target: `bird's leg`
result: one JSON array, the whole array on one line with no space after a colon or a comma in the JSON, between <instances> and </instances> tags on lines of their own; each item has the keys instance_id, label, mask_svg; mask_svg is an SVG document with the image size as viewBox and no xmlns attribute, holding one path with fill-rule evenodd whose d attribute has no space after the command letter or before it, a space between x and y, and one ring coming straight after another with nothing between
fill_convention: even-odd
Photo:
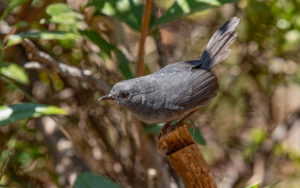
<instances>
[{"instance_id":1,"label":"bird's leg","mask_svg":"<svg viewBox=\"0 0 300 188\"><path fill-rule=\"evenodd\" d=\"M199 109L195 109L197 110L194 110L189 113L180 120L174 125L174 128L178 127L183 124L186 119L191 115L197 111Z\"/></svg>"},{"instance_id":2,"label":"bird's leg","mask_svg":"<svg viewBox=\"0 0 300 188\"><path fill-rule=\"evenodd\" d=\"M162 129L158 138L159 139L164 135L167 133L169 126L170 128L170 123L172 122L166 122Z\"/></svg>"},{"instance_id":3,"label":"bird's leg","mask_svg":"<svg viewBox=\"0 0 300 188\"><path fill-rule=\"evenodd\" d=\"M171 122L166 122L162 129L158 138L160 139L162 136L167 134L167 133L172 131L183 124L186 119L195 112L199 110L200 109L196 109L192 111L185 116L181 119L174 125L172 126L170 126ZM170 127L170 131L168 130Z\"/></svg>"}]
</instances>

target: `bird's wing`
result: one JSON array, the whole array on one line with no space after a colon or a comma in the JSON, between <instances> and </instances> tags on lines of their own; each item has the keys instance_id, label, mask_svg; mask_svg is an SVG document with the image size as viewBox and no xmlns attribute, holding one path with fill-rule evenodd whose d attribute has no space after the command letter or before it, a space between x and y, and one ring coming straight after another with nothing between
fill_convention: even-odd
<instances>
[{"instance_id":1,"label":"bird's wing","mask_svg":"<svg viewBox=\"0 0 300 188\"><path fill-rule=\"evenodd\" d=\"M192 73L190 79L189 85L191 89L191 93L189 93L189 100L184 100L187 101L183 104L185 107L194 108L207 105L210 100L211 99L217 95L217 92L219 88L217 78L214 73L211 72L206 70L200 69L191 69Z\"/></svg>"},{"instance_id":2,"label":"bird's wing","mask_svg":"<svg viewBox=\"0 0 300 188\"><path fill-rule=\"evenodd\" d=\"M167 83L170 84L165 86L169 93L173 93L172 96L177 96L173 98L172 97L168 97L169 100L175 103L178 107L182 107L185 109L190 109L206 105L210 99L217 95L218 87L217 77L211 71L198 68L201 63L198 59L194 61L188 61L176 63L167 66L159 70L154 74L162 74L168 77L173 81Z\"/></svg>"}]
</instances>

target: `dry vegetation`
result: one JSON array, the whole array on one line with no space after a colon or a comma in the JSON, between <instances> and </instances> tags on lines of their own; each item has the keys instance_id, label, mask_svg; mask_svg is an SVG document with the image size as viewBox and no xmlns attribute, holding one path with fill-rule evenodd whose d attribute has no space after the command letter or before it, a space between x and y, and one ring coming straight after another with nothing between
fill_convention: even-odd
<instances>
[{"instance_id":1,"label":"dry vegetation","mask_svg":"<svg viewBox=\"0 0 300 188\"><path fill-rule=\"evenodd\" d=\"M165 156L157 151L157 137L162 125L146 125L136 120L129 112L117 105L110 102L97 102L97 98L107 93L112 85L118 81L133 77L137 69L142 15L144 1L120 0L91 0L87 2L83 0L56 1L32 0L0 0L0 48L0 170L0 187L72 187L79 172L93 172L108 178L123 187L183 187L181 180L171 168ZM154 71L167 64L183 60L198 59L212 33L230 17L236 16L241 19L238 29L238 38L232 47L232 53L228 59L213 70L217 74L220 84L220 93L204 110L193 115L186 123L199 128L201 134L194 135L205 158L212 170L215 180L220 188L245 187L260 181L262 186L279 187L300 187L300 66L300 14L298 10L300 2L295 0L264 0L216 1L218 6L212 7L197 4L197 0L184 0L172 15L169 8L177 4L175 0L155 0L152 4L148 36L145 43L144 66L145 75ZM21 103L28 104L24 106L4 106ZM23 115L28 118L18 121L13 121ZM57 107L42 106L37 104L53 105ZM32 118L44 114L52 115Z\"/></svg>"}]
</instances>

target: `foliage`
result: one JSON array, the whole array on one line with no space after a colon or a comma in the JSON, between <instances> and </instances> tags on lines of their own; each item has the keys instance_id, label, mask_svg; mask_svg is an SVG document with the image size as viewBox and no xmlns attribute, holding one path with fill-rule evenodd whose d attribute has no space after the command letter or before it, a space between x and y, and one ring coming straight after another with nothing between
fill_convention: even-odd
<instances>
[{"instance_id":1,"label":"foliage","mask_svg":"<svg viewBox=\"0 0 300 188\"><path fill-rule=\"evenodd\" d=\"M75 188L92 188L96 187L101 188L121 188L121 187L110 180L108 179L93 173L82 173L80 174L79 174L75 182L74 187Z\"/></svg>"},{"instance_id":2,"label":"foliage","mask_svg":"<svg viewBox=\"0 0 300 188\"><path fill-rule=\"evenodd\" d=\"M139 31L141 26L143 8L145 7L141 4L140 0L130 0L126 1L122 0L115 0L111 1L101 0L89 0L88 4L95 7L99 13L104 14L108 16L112 16L124 22L133 29ZM226 3L231 3L237 0L216 0L212 1L202 0L177 0L161 17L155 18L153 14L151 15L150 24L151 27L157 26L182 18L198 11L201 11L210 8L224 5Z\"/></svg>"},{"instance_id":3,"label":"foliage","mask_svg":"<svg viewBox=\"0 0 300 188\"><path fill-rule=\"evenodd\" d=\"M120 71L121 71L125 78L130 79L128 78L133 78L133 74L129 66L129 62L126 58L122 51L121 51L116 47L114 45L107 42L96 32L91 30L86 30L81 32L82 35L87 37L88 39L92 41L102 49L103 49L103 53L105 53L105 55L111 57L112 50L113 51L116 53L119 60L120 61L119 66Z\"/></svg>"},{"instance_id":4,"label":"foliage","mask_svg":"<svg viewBox=\"0 0 300 188\"><path fill-rule=\"evenodd\" d=\"M189 133L191 134L195 141L197 143L201 145L206 145L206 143L205 139L201 133L200 132L199 128L195 127L191 127L193 128L188 128ZM159 134L161 131L164 125L164 123L161 123L157 124L147 125L144 130L145 130L146 133L151 134ZM178 123L176 122L174 123L172 124L174 124Z\"/></svg>"},{"instance_id":5,"label":"foliage","mask_svg":"<svg viewBox=\"0 0 300 188\"><path fill-rule=\"evenodd\" d=\"M195 127L191 128L188 128L188 129L190 133L193 137L196 143L203 145L206 145L206 142L204 138L200 132L199 128Z\"/></svg>"},{"instance_id":6,"label":"foliage","mask_svg":"<svg viewBox=\"0 0 300 188\"><path fill-rule=\"evenodd\" d=\"M84 18L83 15L80 14L76 12L66 5L67 4L61 3L55 3L57 4L52 4L47 7L46 12L48 14L51 16L51 22L61 24L72 24L76 25L78 21L82 20Z\"/></svg>"},{"instance_id":7,"label":"foliage","mask_svg":"<svg viewBox=\"0 0 300 188\"><path fill-rule=\"evenodd\" d=\"M5 46L4 46L5 48L9 47L13 45L19 44L25 38L35 38L47 40L78 40L79 38L79 36L77 34L68 32L59 31L51 32L46 31L43 31L39 32L26 32L13 35L9 36L9 37Z\"/></svg>"},{"instance_id":8,"label":"foliage","mask_svg":"<svg viewBox=\"0 0 300 188\"><path fill-rule=\"evenodd\" d=\"M28 75L24 68L17 65L18 64L8 63L1 63L0 66L0 74L1 74L7 77L19 82L23 84L29 84L29 80Z\"/></svg>"},{"instance_id":9,"label":"foliage","mask_svg":"<svg viewBox=\"0 0 300 188\"><path fill-rule=\"evenodd\" d=\"M96 99L105 94L99 87L111 85L120 80L133 78L135 70L144 5L141 0L89 0L84 6L78 0L65 3L61 1L21 0L2 0L0 4L0 105L0 168L4 164L10 152L14 152L0 184L11 187L66 187L69 179L73 179L75 173L88 170L96 173L80 173L73 187L146 187L154 179L160 188L172 183L180 185L178 177L174 175L163 156L159 155L155 146L158 133L161 131L163 124L145 125L141 131L139 125L130 114L118 106L107 102L96 103ZM157 0L153 3L144 59L148 74L155 71L165 64L179 61L199 58L209 38L216 28L233 15L242 19L238 28L238 40L232 45L232 52L228 59L212 71L219 77L220 92L217 97L203 110L191 118L195 127L189 128L190 133L201 148L202 153L214 171L218 179L226 179L222 187L243 187L255 178L257 166L269 174L258 175L271 187L299 187L299 165L300 153L297 140L299 112L300 54L300 24L299 1L272 0L268 1L244 0ZM31 58L33 54L25 49L22 42L26 38L31 39L38 50L47 58L57 60L59 69L53 68L49 62L36 62L38 58ZM68 116L44 117L51 115L66 115L64 108L68 111ZM255 183L248 188L260 187L262 183ZM228 176L227 172L234 172Z\"/></svg>"},{"instance_id":10,"label":"foliage","mask_svg":"<svg viewBox=\"0 0 300 188\"><path fill-rule=\"evenodd\" d=\"M198 11L202 11L206 9L207 9L224 5L226 3L231 3L236 1L238 0L213 0L209 1L205 0L178 0L174 2L174 3L164 14L153 23L153 26L156 26L167 23L174 20L182 18Z\"/></svg>"},{"instance_id":11,"label":"foliage","mask_svg":"<svg viewBox=\"0 0 300 188\"><path fill-rule=\"evenodd\" d=\"M143 13L143 5L140 0L130 0L126 1L122 0L114 0L110 1L104 0L89 0L89 1L88 5L93 6L96 8L99 13L104 14L108 16L112 16L124 22L129 25L132 29L139 31L141 26L141 22ZM154 18L152 14L152 19Z\"/></svg>"},{"instance_id":12,"label":"foliage","mask_svg":"<svg viewBox=\"0 0 300 188\"><path fill-rule=\"evenodd\" d=\"M10 105L0 106L0 126L6 125L15 122L15 121L33 117L38 117L44 115L50 115L65 114L65 111L57 107L53 106L48 106L40 104L34 103L23 103L21 104L16 104Z\"/></svg>"}]
</instances>

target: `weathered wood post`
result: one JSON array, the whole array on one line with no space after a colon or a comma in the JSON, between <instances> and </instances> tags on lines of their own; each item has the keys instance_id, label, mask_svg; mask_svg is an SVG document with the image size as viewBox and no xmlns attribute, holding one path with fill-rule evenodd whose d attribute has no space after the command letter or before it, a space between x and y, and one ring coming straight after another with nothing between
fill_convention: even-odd
<instances>
[{"instance_id":1,"label":"weathered wood post","mask_svg":"<svg viewBox=\"0 0 300 188\"><path fill-rule=\"evenodd\" d=\"M175 171L181 178L186 188L216 188L216 184L211 173L209 168L193 138L190 134L188 130L186 124L177 128L171 132L161 137L158 141L158 148L165 153L172 167Z\"/></svg>"}]
</instances>

